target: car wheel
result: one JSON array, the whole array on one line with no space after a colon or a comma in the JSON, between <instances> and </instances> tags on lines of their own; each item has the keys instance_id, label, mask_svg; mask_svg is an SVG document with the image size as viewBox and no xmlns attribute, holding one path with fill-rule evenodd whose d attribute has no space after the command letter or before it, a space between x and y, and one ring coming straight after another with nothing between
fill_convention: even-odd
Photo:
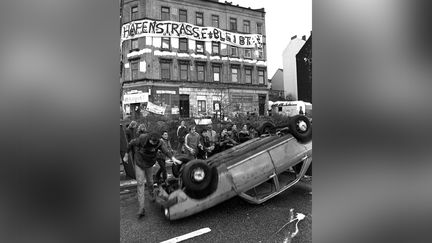
<instances>
[{"instance_id":1,"label":"car wheel","mask_svg":"<svg viewBox=\"0 0 432 243\"><path fill-rule=\"evenodd\" d=\"M269 134L273 131L271 130L274 130L274 125L271 123L267 122L263 124L260 130L260 135L265 134Z\"/></svg>"},{"instance_id":2,"label":"car wheel","mask_svg":"<svg viewBox=\"0 0 432 243\"><path fill-rule=\"evenodd\" d=\"M183 184L185 188L185 193L190 197L196 199L200 199L205 197L209 195L215 191L217 187L218 181L218 173L216 167L210 167L205 161L199 160L194 160L187 163L182 169L181 177Z\"/></svg>"},{"instance_id":3,"label":"car wheel","mask_svg":"<svg viewBox=\"0 0 432 243\"><path fill-rule=\"evenodd\" d=\"M211 177L210 168L205 161L201 160L193 160L186 164L183 168L182 174L181 176L183 183L184 186L188 189L194 191L200 191L206 188L209 184L211 180Z\"/></svg>"},{"instance_id":4,"label":"car wheel","mask_svg":"<svg viewBox=\"0 0 432 243\"><path fill-rule=\"evenodd\" d=\"M290 131L291 133L298 141L303 142L307 142L311 140L312 136L312 128L311 124L309 120L306 116L300 115L296 115L290 119L289 126Z\"/></svg>"},{"instance_id":5,"label":"car wheel","mask_svg":"<svg viewBox=\"0 0 432 243\"><path fill-rule=\"evenodd\" d=\"M189 161L193 159L191 158L186 155L180 155L175 157L179 160L182 161L182 164L180 165L173 163L172 166L172 172L174 177L178 178L180 176L180 172L181 168L189 162Z\"/></svg>"}]
</instances>

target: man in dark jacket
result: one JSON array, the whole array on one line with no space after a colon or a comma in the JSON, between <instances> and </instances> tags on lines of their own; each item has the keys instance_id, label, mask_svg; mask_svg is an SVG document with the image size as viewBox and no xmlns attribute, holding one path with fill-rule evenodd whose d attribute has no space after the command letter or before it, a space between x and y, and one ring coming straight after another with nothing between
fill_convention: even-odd
<instances>
[{"instance_id":1,"label":"man in dark jacket","mask_svg":"<svg viewBox=\"0 0 432 243\"><path fill-rule=\"evenodd\" d=\"M177 130L178 145L177 149L178 153L182 153L184 148L185 138L186 134L188 134L188 130L185 125L185 121L181 121L181 123Z\"/></svg>"},{"instance_id":2,"label":"man in dark jacket","mask_svg":"<svg viewBox=\"0 0 432 243\"><path fill-rule=\"evenodd\" d=\"M230 137L228 133L227 128L224 128L221 132L219 139L219 152L223 151L232 147L238 144L237 142Z\"/></svg>"},{"instance_id":3,"label":"man in dark jacket","mask_svg":"<svg viewBox=\"0 0 432 243\"><path fill-rule=\"evenodd\" d=\"M125 132L128 143L129 142L133 139L137 137L136 129L137 125L138 125L136 121L131 121L131 122L127 128Z\"/></svg>"},{"instance_id":4,"label":"man in dark jacket","mask_svg":"<svg viewBox=\"0 0 432 243\"><path fill-rule=\"evenodd\" d=\"M136 132L137 133L136 137L138 137L142 134L148 133L146 125L142 123L142 124L139 125Z\"/></svg>"},{"instance_id":5,"label":"man in dark jacket","mask_svg":"<svg viewBox=\"0 0 432 243\"><path fill-rule=\"evenodd\" d=\"M175 158L171 152L167 148L165 144L160 141L160 135L154 132L152 133L141 134L138 138L134 139L128 144L128 148L127 152L133 151L135 147L137 148L134 156L135 166L136 179L137 183L137 193L139 205L138 218L145 216L144 204L145 196L144 198L145 185L144 183L146 182L152 201L153 199L153 172L152 168L156 161L157 153L159 150L163 153L175 163L181 164L182 162ZM126 163L128 159L128 153L126 153L123 159Z\"/></svg>"},{"instance_id":6,"label":"man in dark jacket","mask_svg":"<svg viewBox=\"0 0 432 243\"><path fill-rule=\"evenodd\" d=\"M230 136L230 138L237 142L238 144L239 142L239 137L237 128L236 124L233 124L229 132L228 132Z\"/></svg>"},{"instance_id":7,"label":"man in dark jacket","mask_svg":"<svg viewBox=\"0 0 432 243\"><path fill-rule=\"evenodd\" d=\"M160 183L166 181L167 178L166 161L170 159L169 157L168 157L159 150L157 156L157 161L160 168L159 169L156 174L156 180ZM168 138L168 131L164 131L162 134L161 142L165 144L164 145L170 153L174 154L174 150L173 150L170 142ZM161 177L162 175L162 179Z\"/></svg>"}]
</instances>

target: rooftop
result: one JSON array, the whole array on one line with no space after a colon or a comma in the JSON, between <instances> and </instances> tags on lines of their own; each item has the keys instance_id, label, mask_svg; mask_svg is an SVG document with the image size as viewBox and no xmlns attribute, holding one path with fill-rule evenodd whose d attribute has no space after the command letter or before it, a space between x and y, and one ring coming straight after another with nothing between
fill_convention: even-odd
<instances>
[{"instance_id":1,"label":"rooftop","mask_svg":"<svg viewBox=\"0 0 432 243\"><path fill-rule=\"evenodd\" d=\"M232 2L225 1L223 2L216 0L202 0L200 1L212 2L224 5L236 7L249 10L265 13L265 12L264 8L257 9L253 9L249 7L245 7L238 5L240 4L234 5L233 6Z\"/></svg>"}]
</instances>

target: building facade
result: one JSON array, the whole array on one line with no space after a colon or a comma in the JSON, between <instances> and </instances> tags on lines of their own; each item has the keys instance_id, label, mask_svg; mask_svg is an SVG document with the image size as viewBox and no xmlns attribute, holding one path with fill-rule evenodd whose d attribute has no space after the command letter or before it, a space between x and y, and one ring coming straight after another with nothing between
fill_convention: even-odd
<instances>
[{"instance_id":1,"label":"building facade","mask_svg":"<svg viewBox=\"0 0 432 243\"><path fill-rule=\"evenodd\" d=\"M167 115L179 115L183 117L205 117L219 115L230 116L239 113L254 113L258 115L267 115L268 88L266 58L265 14L264 9L253 9L211 0L121 0L121 65L122 105L125 115L135 116L149 112Z\"/></svg>"},{"instance_id":2,"label":"building facade","mask_svg":"<svg viewBox=\"0 0 432 243\"><path fill-rule=\"evenodd\" d=\"M293 36L287 46L283 52L282 56L283 62L283 81L282 88L284 92L285 97L289 95L290 100L298 100L297 85L297 69L296 56L300 49L305 44L306 40L305 36L302 38L298 38L297 36Z\"/></svg>"},{"instance_id":3,"label":"building facade","mask_svg":"<svg viewBox=\"0 0 432 243\"><path fill-rule=\"evenodd\" d=\"M286 97L285 92L283 86L283 69L281 69L279 68L275 73L271 79L271 88L269 92L269 100L274 101L285 100Z\"/></svg>"},{"instance_id":4,"label":"building facade","mask_svg":"<svg viewBox=\"0 0 432 243\"><path fill-rule=\"evenodd\" d=\"M312 33L305 43L296 56L297 68L297 87L298 99L301 100L312 103Z\"/></svg>"}]
</instances>

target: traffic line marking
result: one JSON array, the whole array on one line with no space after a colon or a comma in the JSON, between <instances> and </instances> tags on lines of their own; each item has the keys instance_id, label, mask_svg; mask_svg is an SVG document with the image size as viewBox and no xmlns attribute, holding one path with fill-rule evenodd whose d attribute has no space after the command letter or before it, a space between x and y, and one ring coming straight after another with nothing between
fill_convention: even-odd
<instances>
[{"instance_id":1,"label":"traffic line marking","mask_svg":"<svg viewBox=\"0 0 432 243\"><path fill-rule=\"evenodd\" d=\"M208 228L203 228L199 230L194 231L187 234L170 239L162 242L160 243L175 243L183 241L200 235L207 233L211 231L211 229L207 227Z\"/></svg>"}]
</instances>

